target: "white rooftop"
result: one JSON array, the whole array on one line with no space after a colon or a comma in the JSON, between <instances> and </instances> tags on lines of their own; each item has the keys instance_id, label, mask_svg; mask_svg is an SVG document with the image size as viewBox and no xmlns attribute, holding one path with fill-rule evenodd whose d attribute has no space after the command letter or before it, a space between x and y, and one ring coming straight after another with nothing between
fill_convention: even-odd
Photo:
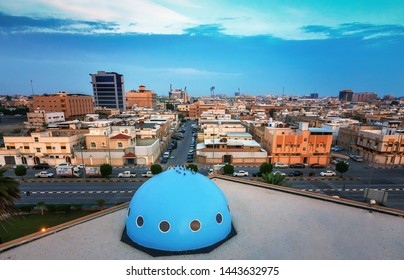
<instances>
[{"instance_id":1,"label":"white rooftop","mask_svg":"<svg viewBox=\"0 0 404 280\"><path fill-rule=\"evenodd\" d=\"M336 203L337 199L325 197L332 202L313 198L320 195L306 196L304 192L295 191L298 195L282 191L282 188L269 189L252 186L249 180L235 179L227 180L214 177L214 182L220 187L227 197L237 235L208 254L182 255L154 258L120 241L121 235L124 229L127 209L125 208L113 212L48 235L0 253L0 259L29 259L52 260L89 259L94 260L107 259L129 260L144 259L194 260L211 259L225 260L236 259L242 260L253 259L285 259L294 260L307 259L311 260L330 259L358 259L362 260L377 259L404 259L404 221L402 217ZM0 249L4 248L8 244L1 244Z\"/></svg>"}]
</instances>

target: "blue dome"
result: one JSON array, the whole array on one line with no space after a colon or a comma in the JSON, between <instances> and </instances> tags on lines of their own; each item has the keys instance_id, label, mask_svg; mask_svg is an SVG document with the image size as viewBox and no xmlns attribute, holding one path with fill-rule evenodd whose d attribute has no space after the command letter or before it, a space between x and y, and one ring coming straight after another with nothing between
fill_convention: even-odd
<instances>
[{"instance_id":1,"label":"blue dome","mask_svg":"<svg viewBox=\"0 0 404 280\"><path fill-rule=\"evenodd\" d=\"M182 168L177 167L154 176L146 182L139 188L130 202L126 222L126 233L133 242L148 248L167 251L179 251L194 250L206 247L221 241L227 237L231 230L231 217L225 196L215 183L202 175Z\"/></svg>"}]
</instances>

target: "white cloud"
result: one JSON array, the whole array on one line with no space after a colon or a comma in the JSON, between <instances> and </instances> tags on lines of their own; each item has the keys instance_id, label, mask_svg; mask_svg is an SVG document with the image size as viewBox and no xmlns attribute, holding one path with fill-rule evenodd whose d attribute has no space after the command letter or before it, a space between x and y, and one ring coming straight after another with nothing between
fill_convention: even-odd
<instances>
[{"instance_id":1,"label":"white cloud","mask_svg":"<svg viewBox=\"0 0 404 280\"><path fill-rule=\"evenodd\" d=\"M186 29L192 28L201 25L219 25L221 32L228 35L243 36L266 35L291 40L323 39L327 38L327 34L306 32L301 27L311 25L320 25L334 27L344 23L355 22L363 22L375 24L404 24L402 14L403 8L394 6L393 0L386 0L379 4L380 10L372 6L371 10L365 9L366 0L359 0L344 4L333 2L326 5L318 1L292 1L288 0L246 1L206 0L202 1L190 0L122 0L118 1L104 0L91 1L77 0L12 0L14 1L0 1L0 10L12 15L70 19L82 21L99 21L117 24L113 30L105 30L105 32L124 33L131 32L149 34L184 34ZM84 25L82 29L78 28L71 28L68 32L89 32ZM379 16L381 10L385 12ZM360 9L363 5L364 9Z\"/></svg>"}]
</instances>

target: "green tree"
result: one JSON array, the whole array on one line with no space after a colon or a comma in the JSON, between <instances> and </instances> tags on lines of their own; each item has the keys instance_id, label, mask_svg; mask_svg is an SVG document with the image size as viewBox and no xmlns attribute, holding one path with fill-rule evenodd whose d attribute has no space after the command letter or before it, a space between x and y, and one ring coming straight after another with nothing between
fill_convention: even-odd
<instances>
[{"instance_id":1,"label":"green tree","mask_svg":"<svg viewBox=\"0 0 404 280\"><path fill-rule=\"evenodd\" d=\"M103 199L100 199L96 200L97 205L99 206L100 210L104 210L103 209L105 205L105 200Z\"/></svg>"},{"instance_id":2,"label":"green tree","mask_svg":"<svg viewBox=\"0 0 404 280\"><path fill-rule=\"evenodd\" d=\"M347 163L344 161L339 161L336 165L336 171L340 172L340 176L342 179L342 174L348 171L349 167L348 163Z\"/></svg>"},{"instance_id":3,"label":"green tree","mask_svg":"<svg viewBox=\"0 0 404 280\"><path fill-rule=\"evenodd\" d=\"M27 168L23 165L19 165L15 168L14 172L15 170L15 175L17 176L21 176L22 180L24 180L24 177L22 176L25 176L27 172Z\"/></svg>"},{"instance_id":4,"label":"green tree","mask_svg":"<svg viewBox=\"0 0 404 280\"><path fill-rule=\"evenodd\" d=\"M264 173L263 172L262 177L264 181L264 182L275 185L281 185L285 178L285 176L280 174L281 173L272 174L274 173Z\"/></svg>"},{"instance_id":5,"label":"green tree","mask_svg":"<svg viewBox=\"0 0 404 280\"><path fill-rule=\"evenodd\" d=\"M262 163L260 166L259 172L262 174L271 173L273 169L273 165L269 163Z\"/></svg>"},{"instance_id":6,"label":"green tree","mask_svg":"<svg viewBox=\"0 0 404 280\"><path fill-rule=\"evenodd\" d=\"M1 221L16 213L17 211L15 207L14 201L20 198L19 183L15 179L10 177L4 176L4 173L8 170L3 167L0 171L0 221Z\"/></svg>"},{"instance_id":7,"label":"green tree","mask_svg":"<svg viewBox=\"0 0 404 280\"><path fill-rule=\"evenodd\" d=\"M45 214L44 213L45 206L45 202L41 201L40 200L37 204L41 211L41 215Z\"/></svg>"},{"instance_id":8,"label":"green tree","mask_svg":"<svg viewBox=\"0 0 404 280\"><path fill-rule=\"evenodd\" d=\"M189 164L188 166L187 164L187 169L192 170L196 172L198 172L198 167L194 164Z\"/></svg>"},{"instance_id":9,"label":"green tree","mask_svg":"<svg viewBox=\"0 0 404 280\"><path fill-rule=\"evenodd\" d=\"M151 170L152 174L156 175L162 172L163 171L161 166L159 164L155 164L151 166Z\"/></svg>"},{"instance_id":10,"label":"green tree","mask_svg":"<svg viewBox=\"0 0 404 280\"><path fill-rule=\"evenodd\" d=\"M102 176L102 177L106 178L110 178L109 177L112 173L112 166L109 164L102 164L100 167L100 172Z\"/></svg>"},{"instance_id":11,"label":"green tree","mask_svg":"<svg viewBox=\"0 0 404 280\"><path fill-rule=\"evenodd\" d=\"M232 175L234 172L234 166L230 164L228 164L223 167L223 171L225 175Z\"/></svg>"}]
</instances>

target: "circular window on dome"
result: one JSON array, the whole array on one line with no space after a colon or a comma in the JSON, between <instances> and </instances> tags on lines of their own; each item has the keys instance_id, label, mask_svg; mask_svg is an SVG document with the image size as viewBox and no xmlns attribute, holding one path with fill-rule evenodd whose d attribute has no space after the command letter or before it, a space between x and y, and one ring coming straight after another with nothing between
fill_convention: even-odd
<instances>
[{"instance_id":1,"label":"circular window on dome","mask_svg":"<svg viewBox=\"0 0 404 280\"><path fill-rule=\"evenodd\" d=\"M197 220L192 220L194 221L191 221L190 225L190 229L194 232L195 232L199 231L201 227L201 223Z\"/></svg>"},{"instance_id":2,"label":"circular window on dome","mask_svg":"<svg viewBox=\"0 0 404 280\"><path fill-rule=\"evenodd\" d=\"M170 230L170 226L169 222L165 221L161 221L163 222L160 222L159 227L160 231L164 233L168 232Z\"/></svg>"},{"instance_id":3,"label":"circular window on dome","mask_svg":"<svg viewBox=\"0 0 404 280\"><path fill-rule=\"evenodd\" d=\"M219 224L221 224L223 220L223 217L221 213L217 213L216 218L216 222Z\"/></svg>"},{"instance_id":4,"label":"circular window on dome","mask_svg":"<svg viewBox=\"0 0 404 280\"><path fill-rule=\"evenodd\" d=\"M131 210L129 206L127 213L127 217L131 216L130 215L130 210Z\"/></svg>"},{"instance_id":5,"label":"circular window on dome","mask_svg":"<svg viewBox=\"0 0 404 280\"><path fill-rule=\"evenodd\" d=\"M136 223L139 228L141 228L143 226L144 222L144 220L142 216L138 216L136 220Z\"/></svg>"}]
</instances>

